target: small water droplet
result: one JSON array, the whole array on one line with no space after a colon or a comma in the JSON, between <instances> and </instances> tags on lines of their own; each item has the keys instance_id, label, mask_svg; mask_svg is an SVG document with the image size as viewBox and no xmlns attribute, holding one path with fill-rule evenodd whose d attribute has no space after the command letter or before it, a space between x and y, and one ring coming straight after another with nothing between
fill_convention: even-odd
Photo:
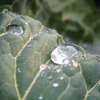
<instances>
[{"instance_id":1,"label":"small water droplet","mask_svg":"<svg viewBox=\"0 0 100 100\"><path fill-rule=\"evenodd\" d=\"M60 71L61 73L61 69L60 69L55 70L59 73Z\"/></svg>"},{"instance_id":2,"label":"small water droplet","mask_svg":"<svg viewBox=\"0 0 100 100\"><path fill-rule=\"evenodd\" d=\"M71 64L68 65L71 66Z\"/></svg>"},{"instance_id":3,"label":"small water droplet","mask_svg":"<svg viewBox=\"0 0 100 100\"><path fill-rule=\"evenodd\" d=\"M60 85L57 83L53 83L53 84L54 87L58 87Z\"/></svg>"},{"instance_id":4,"label":"small water droplet","mask_svg":"<svg viewBox=\"0 0 100 100\"><path fill-rule=\"evenodd\" d=\"M29 37L29 40L32 40L32 37Z\"/></svg>"},{"instance_id":5,"label":"small water droplet","mask_svg":"<svg viewBox=\"0 0 100 100\"><path fill-rule=\"evenodd\" d=\"M46 28L47 33L52 29L47 28L47 30Z\"/></svg>"},{"instance_id":6,"label":"small water droplet","mask_svg":"<svg viewBox=\"0 0 100 100\"><path fill-rule=\"evenodd\" d=\"M78 52L75 48L74 46L69 45L65 44L67 45L61 45L56 48L56 50L55 48L51 54L51 59L54 63L59 64L68 64L75 55L79 53Z\"/></svg>"},{"instance_id":7,"label":"small water droplet","mask_svg":"<svg viewBox=\"0 0 100 100\"><path fill-rule=\"evenodd\" d=\"M49 76L48 79L52 79L52 76Z\"/></svg>"},{"instance_id":8,"label":"small water droplet","mask_svg":"<svg viewBox=\"0 0 100 100\"><path fill-rule=\"evenodd\" d=\"M21 52L18 52L18 56L22 55L21 54Z\"/></svg>"},{"instance_id":9,"label":"small water droplet","mask_svg":"<svg viewBox=\"0 0 100 100\"><path fill-rule=\"evenodd\" d=\"M42 64L40 67L41 70L43 70L48 66L46 64Z\"/></svg>"},{"instance_id":10,"label":"small water droplet","mask_svg":"<svg viewBox=\"0 0 100 100\"><path fill-rule=\"evenodd\" d=\"M38 97L39 100L42 100L43 98L42 94L41 96Z\"/></svg>"},{"instance_id":11,"label":"small water droplet","mask_svg":"<svg viewBox=\"0 0 100 100\"><path fill-rule=\"evenodd\" d=\"M3 9L2 13L7 13L8 11L8 9Z\"/></svg>"},{"instance_id":12,"label":"small water droplet","mask_svg":"<svg viewBox=\"0 0 100 100\"><path fill-rule=\"evenodd\" d=\"M23 28L21 26L17 25L9 25L8 27L7 25L6 32L7 34L11 34L20 35L23 33Z\"/></svg>"},{"instance_id":13,"label":"small water droplet","mask_svg":"<svg viewBox=\"0 0 100 100\"><path fill-rule=\"evenodd\" d=\"M70 68L70 70L73 70L73 68Z\"/></svg>"},{"instance_id":14,"label":"small water droplet","mask_svg":"<svg viewBox=\"0 0 100 100\"><path fill-rule=\"evenodd\" d=\"M60 77L61 80L65 79L63 78L65 77Z\"/></svg>"},{"instance_id":15,"label":"small water droplet","mask_svg":"<svg viewBox=\"0 0 100 100\"><path fill-rule=\"evenodd\" d=\"M26 45L29 47L31 47L31 44Z\"/></svg>"},{"instance_id":16,"label":"small water droplet","mask_svg":"<svg viewBox=\"0 0 100 100\"><path fill-rule=\"evenodd\" d=\"M83 54L82 57L83 59L86 58L87 54Z\"/></svg>"},{"instance_id":17,"label":"small water droplet","mask_svg":"<svg viewBox=\"0 0 100 100\"><path fill-rule=\"evenodd\" d=\"M20 68L17 69L18 73L20 73L21 72Z\"/></svg>"}]
</instances>

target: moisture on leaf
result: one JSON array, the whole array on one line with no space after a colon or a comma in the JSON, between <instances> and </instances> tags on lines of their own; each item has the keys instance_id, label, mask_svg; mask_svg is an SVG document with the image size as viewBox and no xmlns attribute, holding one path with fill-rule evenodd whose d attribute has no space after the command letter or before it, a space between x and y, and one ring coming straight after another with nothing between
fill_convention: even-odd
<instances>
[{"instance_id":1,"label":"moisture on leaf","mask_svg":"<svg viewBox=\"0 0 100 100\"><path fill-rule=\"evenodd\" d=\"M0 15L0 100L93 100L100 100L100 66L100 61L98 56L86 54L85 50L81 47L75 44L66 44L63 39L61 35L60 35L54 30L47 28L40 23L39 21L29 17L30 16L16 15L16 14L9 11L5 13L1 12Z\"/></svg>"}]
</instances>

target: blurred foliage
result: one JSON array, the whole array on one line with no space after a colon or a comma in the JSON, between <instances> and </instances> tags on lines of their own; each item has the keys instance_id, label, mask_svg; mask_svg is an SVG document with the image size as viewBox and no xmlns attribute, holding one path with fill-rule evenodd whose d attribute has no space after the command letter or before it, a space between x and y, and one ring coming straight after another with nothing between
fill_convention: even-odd
<instances>
[{"instance_id":1,"label":"blurred foliage","mask_svg":"<svg viewBox=\"0 0 100 100\"><path fill-rule=\"evenodd\" d=\"M57 30L59 34L61 34L64 38L66 42L73 42L84 47L87 51L87 52L96 53L100 53L100 39L99 41L100 33L100 27L99 29L100 23L99 5L97 0L94 3L94 0L2 0L4 1L0 1L0 10L6 9L6 8L14 12L18 12L19 14L28 15L35 18L39 20L47 27L52 28Z\"/></svg>"}]
</instances>

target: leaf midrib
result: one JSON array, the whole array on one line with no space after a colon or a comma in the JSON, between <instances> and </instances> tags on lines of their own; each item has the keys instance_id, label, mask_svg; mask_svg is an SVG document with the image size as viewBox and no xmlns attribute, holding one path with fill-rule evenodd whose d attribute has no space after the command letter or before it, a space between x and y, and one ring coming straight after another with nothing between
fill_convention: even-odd
<instances>
[{"instance_id":1,"label":"leaf midrib","mask_svg":"<svg viewBox=\"0 0 100 100\"><path fill-rule=\"evenodd\" d=\"M14 78L16 93L17 91L18 100L25 100L31 88L40 74L41 72L41 70L39 70L36 76L33 80L28 89L27 90L27 91L22 98L21 98L18 87L17 86L17 79L16 74L17 70L16 72L17 67L16 60L17 62L17 58L20 52L24 51L23 50L32 39L38 35L39 35L38 32L37 34L32 37L33 36L29 37L32 38L28 40L22 48L17 54L15 58L14 56L15 60L15 64L14 75L15 78ZM44 26L42 26L39 32L43 29Z\"/></svg>"}]
</instances>

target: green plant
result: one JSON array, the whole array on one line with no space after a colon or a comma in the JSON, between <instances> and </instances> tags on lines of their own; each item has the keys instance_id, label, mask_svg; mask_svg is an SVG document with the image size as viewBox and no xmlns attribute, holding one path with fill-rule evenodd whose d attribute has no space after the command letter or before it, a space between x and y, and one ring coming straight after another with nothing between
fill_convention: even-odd
<instances>
[{"instance_id":1,"label":"green plant","mask_svg":"<svg viewBox=\"0 0 100 100\"><path fill-rule=\"evenodd\" d=\"M62 0L64 1L58 0L6 0L8 1L5 0L1 1L0 2L0 11L1 11L6 8L7 9L9 9L9 11L16 12L20 14L27 15L35 18L39 20L44 25L50 28L57 30L57 32L63 36L64 40L68 42L72 42L77 44L83 46L88 53L96 54L97 52L99 55L100 51L100 45L99 47L100 42L99 38L100 36L99 34L100 30L99 25L100 27L100 14L99 10L96 6L94 2L98 0L79 0L81 1L75 0Z\"/></svg>"},{"instance_id":2,"label":"green plant","mask_svg":"<svg viewBox=\"0 0 100 100\"><path fill-rule=\"evenodd\" d=\"M0 99L3 100L100 100L100 56L96 55L86 54L84 49L82 47L75 44L71 44L65 43L61 35L60 35L54 30L47 28L40 23L39 21L34 19L27 16L19 15L13 13L5 9L0 14Z\"/></svg>"}]
</instances>

